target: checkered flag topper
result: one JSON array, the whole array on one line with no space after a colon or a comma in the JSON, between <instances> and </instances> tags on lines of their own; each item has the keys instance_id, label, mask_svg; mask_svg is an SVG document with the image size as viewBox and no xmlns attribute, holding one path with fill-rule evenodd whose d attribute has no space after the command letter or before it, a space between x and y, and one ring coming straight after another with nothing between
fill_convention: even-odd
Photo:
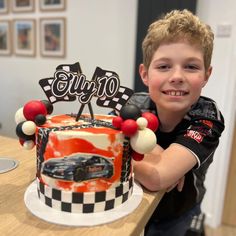
<instances>
[{"instance_id":1,"label":"checkered flag topper","mask_svg":"<svg viewBox=\"0 0 236 236\"><path fill-rule=\"evenodd\" d=\"M75 95L71 95L69 94L63 97L55 97L52 92L51 89L52 84L54 79L53 77L50 78L40 79L39 84L43 90L46 95L48 99L52 104L57 102L64 101L72 101L76 100L76 96ZM79 62L72 64L64 64L57 66L56 70L62 70L78 74L82 73L82 72Z\"/></svg>"},{"instance_id":2,"label":"checkered flag topper","mask_svg":"<svg viewBox=\"0 0 236 236\"><path fill-rule=\"evenodd\" d=\"M112 108L118 111L120 111L122 107L123 106L125 105L134 92L133 91L133 90L126 87L120 86L119 90L118 91L114 97L110 98L106 97L98 98L96 104L99 106Z\"/></svg>"},{"instance_id":3,"label":"checkered flag topper","mask_svg":"<svg viewBox=\"0 0 236 236\"><path fill-rule=\"evenodd\" d=\"M118 111L120 111L123 105L124 106L126 104L129 99L133 94L134 93L133 90L126 87L120 86L117 93L112 97L105 97L107 96L102 97L98 97L96 104L99 106L112 108ZM118 78L118 76L115 72L101 69L102 68L97 67L92 78L93 81L97 81L98 79L102 77L106 77L108 78L112 76L114 76Z\"/></svg>"},{"instance_id":4,"label":"checkered flag topper","mask_svg":"<svg viewBox=\"0 0 236 236\"><path fill-rule=\"evenodd\" d=\"M82 72L80 65L80 64L81 63L77 62L73 64L62 64L57 66L56 69L57 70L63 70L69 72L75 73L77 74L81 74Z\"/></svg>"}]
</instances>

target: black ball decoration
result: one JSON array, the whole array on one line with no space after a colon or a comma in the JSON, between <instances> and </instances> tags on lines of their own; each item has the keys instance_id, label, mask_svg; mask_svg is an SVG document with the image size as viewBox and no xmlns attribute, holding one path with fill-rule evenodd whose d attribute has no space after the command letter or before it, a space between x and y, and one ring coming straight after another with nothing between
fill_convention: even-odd
<instances>
[{"instance_id":1,"label":"black ball decoration","mask_svg":"<svg viewBox=\"0 0 236 236\"><path fill-rule=\"evenodd\" d=\"M46 120L46 116L45 116L41 114L40 114L36 116L34 121L36 125L40 126L41 125L45 124Z\"/></svg>"},{"instance_id":2,"label":"black ball decoration","mask_svg":"<svg viewBox=\"0 0 236 236\"><path fill-rule=\"evenodd\" d=\"M21 122L16 126L16 134L20 139L27 140L33 140L35 139L35 135L27 135L23 132L22 127L22 126L25 121Z\"/></svg>"},{"instance_id":3,"label":"black ball decoration","mask_svg":"<svg viewBox=\"0 0 236 236\"><path fill-rule=\"evenodd\" d=\"M47 100L41 100L41 101L45 106L47 110L47 114L50 114L48 115L52 114L53 110L53 105Z\"/></svg>"},{"instance_id":4,"label":"black ball decoration","mask_svg":"<svg viewBox=\"0 0 236 236\"><path fill-rule=\"evenodd\" d=\"M120 116L124 119L122 120L131 119L135 120L138 119L140 116L141 118L142 113L139 107L133 104L128 104L130 105L126 105L122 107L120 111Z\"/></svg>"}]
</instances>

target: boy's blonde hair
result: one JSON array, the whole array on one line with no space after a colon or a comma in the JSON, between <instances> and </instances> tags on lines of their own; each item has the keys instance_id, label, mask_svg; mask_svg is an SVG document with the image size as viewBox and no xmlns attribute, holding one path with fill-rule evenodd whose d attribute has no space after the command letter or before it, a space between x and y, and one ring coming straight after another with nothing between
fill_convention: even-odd
<instances>
[{"instance_id":1,"label":"boy's blonde hair","mask_svg":"<svg viewBox=\"0 0 236 236\"><path fill-rule=\"evenodd\" d=\"M160 19L156 21L149 26L147 34L142 44L143 56L143 63L147 69L150 65L151 61L155 52L161 44L167 43L182 42L187 42L192 45L196 46L202 50L204 58L204 63L205 69L208 69L211 63L214 35L209 25L203 23L197 16L193 15L190 11L186 10L173 10Z\"/></svg>"}]
</instances>

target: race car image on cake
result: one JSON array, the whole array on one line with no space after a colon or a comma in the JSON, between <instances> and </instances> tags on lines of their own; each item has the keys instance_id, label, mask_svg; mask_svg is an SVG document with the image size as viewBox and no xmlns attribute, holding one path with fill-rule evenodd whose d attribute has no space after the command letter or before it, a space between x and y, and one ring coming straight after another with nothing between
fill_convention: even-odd
<instances>
[{"instance_id":1,"label":"race car image on cake","mask_svg":"<svg viewBox=\"0 0 236 236\"><path fill-rule=\"evenodd\" d=\"M68 181L73 181L78 182L92 179L101 178L111 178L114 172L113 167L113 158L106 158L102 156L96 155L91 154L91 155L80 154L76 154L76 155L68 157L58 158L52 158L42 164L42 168L41 171L43 175L56 179Z\"/></svg>"}]
</instances>

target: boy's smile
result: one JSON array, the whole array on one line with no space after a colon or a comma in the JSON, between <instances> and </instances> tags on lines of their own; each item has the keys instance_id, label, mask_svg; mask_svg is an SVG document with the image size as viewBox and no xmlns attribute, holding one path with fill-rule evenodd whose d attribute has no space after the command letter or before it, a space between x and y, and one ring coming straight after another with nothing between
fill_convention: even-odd
<instances>
[{"instance_id":1,"label":"boy's smile","mask_svg":"<svg viewBox=\"0 0 236 236\"><path fill-rule=\"evenodd\" d=\"M183 96L188 94L188 92L187 91L177 90L166 90L162 92L165 94L171 96Z\"/></svg>"},{"instance_id":2,"label":"boy's smile","mask_svg":"<svg viewBox=\"0 0 236 236\"><path fill-rule=\"evenodd\" d=\"M145 85L148 86L151 99L154 101L157 107L159 116L163 113L166 115L173 115L173 113L181 118L191 107L198 99L201 93L201 91L207 82L211 72L211 67L206 71L204 64L203 52L195 46L193 46L186 42L176 42L178 43L163 44L157 49L153 56L152 60L148 69L146 69L144 65L140 65L140 74Z\"/></svg>"}]
</instances>

